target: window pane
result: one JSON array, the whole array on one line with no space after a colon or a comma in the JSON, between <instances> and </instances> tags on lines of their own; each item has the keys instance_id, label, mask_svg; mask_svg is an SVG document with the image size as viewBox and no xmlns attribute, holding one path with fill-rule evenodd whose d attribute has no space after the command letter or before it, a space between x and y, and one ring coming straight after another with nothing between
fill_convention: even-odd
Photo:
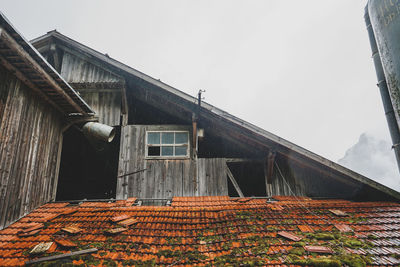
<instances>
[{"instance_id":1,"label":"window pane","mask_svg":"<svg viewBox=\"0 0 400 267\"><path fill-rule=\"evenodd\" d=\"M147 139L148 144L160 144L160 133L156 132L150 132L146 133L148 134L148 141Z\"/></svg>"},{"instance_id":2,"label":"window pane","mask_svg":"<svg viewBox=\"0 0 400 267\"><path fill-rule=\"evenodd\" d=\"M173 146L163 146L162 148L161 155L164 156L173 156Z\"/></svg>"},{"instance_id":3,"label":"window pane","mask_svg":"<svg viewBox=\"0 0 400 267\"><path fill-rule=\"evenodd\" d=\"M166 133L162 133L162 144L173 144L174 142L174 133L172 132L168 132Z\"/></svg>"},{"instance_id":4,"label":"window pane","mask_svg":"<svg viewBox=\"0 0 400 267\"><path fill-rule=\"evenodd\" d=\"M187 146L176 146L175 149L175 156L187 156Z\"/></svg>"},{"instance_id":5,"label":"window pane","mask_svg":"<svg viewBox=\"0 0 400 267\"><path fill-rule=\"evenodd\" d=\"M149 146L148 149L148 156L160 156L160 147L158 146Z\"/></svg>"},{"instance_id":6,"label":"window pane","mask_svg":"<svg viewBox=\"0 0 400 267\"><path fill-rule=\"evenodd\" d=\"M187 144L188 142L188 133L186 132L179 132L175 133L175 143L178 144Z\"/></svg>"}]
</instances>

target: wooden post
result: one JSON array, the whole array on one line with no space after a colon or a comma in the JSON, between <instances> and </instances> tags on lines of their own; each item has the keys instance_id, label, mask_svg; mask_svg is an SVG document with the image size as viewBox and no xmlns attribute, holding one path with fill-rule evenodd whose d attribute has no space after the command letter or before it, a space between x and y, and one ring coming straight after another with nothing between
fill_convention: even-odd
<instances>
[{"instance_id":1,"label":"wooden post","mask_svg":"<svg viewBox=\"0 0 400 267\"><path fill-rule=\"evenodd\" d=\"M272 194L272 188L273 170L275 159L276 153L275 151L271 151L269 152L264 165L264 171L266 188L266 192L267 196L271 196Z\"/></svg>"},{"instance_id":2,"label":"wooden post","mask_svg":"<svg viewBox=\"0 0 400 267\"><path fill-rule=\"evenodd\" d=\"M226 170L227 174L231 181L239 196L240 197L244 197L244 196L240 188L235 179L228 166L227 164L226 166Z\"/></svg>"},{"instance_id":3,"label":"wooden post","mask_svg":"<svg viewBox=\"0 0 400 267\"><path fill-rule=\"evenodd\" d=\"M124 114L128 115L128 105L126 89L126 84L124 79L123 82L121 89L122 99L121 108L122 114Z\"/></svg>"},{"instance_id":4,"label":"wooden post","mask_svg":"<svg viewBox=\"0 0 400 267\"><path fill-rule=\"evenodd\" d=\"M50 45L50 51L51 51L54 63L54 68L59 72L61 72L61 61L59 56L58 53L57 49L56 44L55 45L54 43Z\"/></svg>"}]
</instances>

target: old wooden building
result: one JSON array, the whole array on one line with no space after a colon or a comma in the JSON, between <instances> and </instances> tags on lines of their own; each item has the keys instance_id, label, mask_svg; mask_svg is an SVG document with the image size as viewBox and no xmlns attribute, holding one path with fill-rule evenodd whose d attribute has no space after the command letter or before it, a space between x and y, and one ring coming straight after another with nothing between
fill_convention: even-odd
<instances>
[{"instance_id":1,"label":"old wooden building","mask_svg":"<svg viewBox=\"0 0 400 267\"><path fill-rule=\"evenodd\" d=\"M32 41L33 46L22 37L0 12L0 266L23 266L27 265L64 266L76 265L95 266L277 266L399 266L400 193L386 187L202 101L201 96L193 97L163 83L54 31Z\"/></svg>"},{"instance_id":2,"label":"old wooden building","mask_svg":"<svg viewBox=\"0 0 400 267\"><path fill-rule=\"evenodd\" d=\"M399 193L253 125L185 93L94 50L55 31L51 31L31 42L71 86L77 90L86 102L90 104L99 116L99 121L115 126L118 130L118 137L109 145L88 145L73 128L66 133L60 171L58 199L109 198L125 199L129 197L166 200L176 196L203 196L210 195L255 196L292 195L331 198L360 199L399 199Z\"/></svg>"},{"instance_id":3,"label":"old wooden building","mask_svg":"<svg viewBox=\"0 0 400 267\"><path fill-rule=\"evenodd\" d=\"M13 27L0 12L0 229L41 205L55 199L63 133L63 129L72 122L78 120L85 120L92 116L93 111L71 87L51 66Z\"/></svg>"},{"instance_id":4,"label":"old wooden building","mask_svg":"<svg viewBox=\"0 0 400 267\"><path fill-rule=\"evenodd\" d=\"M147 204L164 204L176 196L244 196L267 197L275 195L290 195L320 198L338 198L356 200L400 200L399 193L223 111L202 101L200 96L193 97L71 39L56 31L52 31L32 41L32 45L23 38L1 14L0 36L0 228L19 218L41 204L57 200L108 199L124 199L134 197ZM84 135L82 131L83 123L94 120L112 126L116 129L116 136L110 143L97 141Z\"/></svg>"}]
</instances>

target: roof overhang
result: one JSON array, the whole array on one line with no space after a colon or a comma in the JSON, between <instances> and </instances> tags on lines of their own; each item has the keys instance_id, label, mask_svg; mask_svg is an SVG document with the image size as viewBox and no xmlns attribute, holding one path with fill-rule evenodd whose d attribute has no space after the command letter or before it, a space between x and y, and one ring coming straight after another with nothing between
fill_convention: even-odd
<instances>
[{"instance_id":1,"label":"roof overhang","mask_svg":"<svg viewBox=\"0 0 400 267\"><path fill-rule=\"evenodd\" d=\"M89 106L77 93L54 69L41 55L13 26L0 11L0 63L12 72L23 82L44 100L50 104L68 118L85 117L91 116L95 113Z\"/></svg>"}]
</instances>

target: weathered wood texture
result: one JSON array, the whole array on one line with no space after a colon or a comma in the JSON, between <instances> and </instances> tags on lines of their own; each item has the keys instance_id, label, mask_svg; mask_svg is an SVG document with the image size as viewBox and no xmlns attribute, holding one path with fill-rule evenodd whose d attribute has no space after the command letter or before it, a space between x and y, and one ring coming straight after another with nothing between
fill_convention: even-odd
<instances>
[{"instance_id":1,"label":"weathered wood texture","mask_svg":"<svg viewBox=\"0 0 400 267\"><path fill-rule=\"evenodd\" d=\"M114 92L99 92L93 92L93 91L86 93L84 89L80 90L79 91L82 97L88 104L95 111L99 118L99 122L112 126L116 126L120 125L121 107L121 91L117 90L113 90Z\"/></svg>"},{"instance_id":2,"label":"weathered wood texture","mask_svg":"<svg viewBox=\"0 0 400 267\"><path fill-rule=\"evenodd\" d=\"M62 142L62 119L56 110L33 94L31 89L27 87L8 71L0 65L0 229L29 212L38 206L50 200L54 197L56 182L57 164L59 143Z\"/></svg>"},{"instance_id":3,"label":"weathered wood texture","mask_svg":"<svg viewBox=\"0 0 400 267\"><path fill-rule=\"evenodd\" d=\"M227 175L226 170L226 162L224 158L198 158L198 164L199 196L207 196L228 195Z\"/></svg>"},{"instance_id":4,"label":"weathered wood texture","mask_svg":"<svg viewBox=\"0 0 400 267\"><path fill-rule=\"evenodd\" d=\"M123 83L123 79L83 58L65 51L64 50L61 71L61 76L68 82L73 84L84 83L86 86L85 90L77 88L81 96L96 113L99 118L99 122L112 126L120 125L121 107L122 102L121 87L107 89L107 88L98 89L98 84L113 83Z\"/></svg>"},{"instance_id":5,"label":"weathered wood texture","mask_svg":"<svg viewBox=\"0 0 400 267\"><path fill-rule=\"evenodd\" d=\"M64 55L62 60L61 75L66 81L71 83L92 82L116 82L121 81L119 77L104 69L97 66L82 58L72 54L64 51Z\"/></svg>"},{"instance_id":6,"label":"weathered wood texture","mask_svg":"<svg viewBox=\"0 0 400 267\"><path fill-rule=\"evenodd\" d=\"M117 185L117 199L123 199L128 197L151 198L170 198L174 196L224 195L228 193L224 159L192 159L175 160L153 159L145 159L145 138L146 130L164 129L168 126L147 126L129 125L122 128L118 176L144 169L147 171L139 172L126 177L118 178Z\"/></svg>"},{"instance_id":7,"label":"weathered wood texture","mask_svg":"<svg viewBox=\"0 0 400 267\"><path fill-rule=\"evenodd\" d=\"M313 175L305 169L300 168L295 164L285 158L286 159L277 159L273 163L273 169L272 174L268 183L269 187L267 190L267 196L281 195L290 196L290 195L301 196L306 196L306 189L307 189L305 180L308 176Z\"/></svg>"}]
</instances>

